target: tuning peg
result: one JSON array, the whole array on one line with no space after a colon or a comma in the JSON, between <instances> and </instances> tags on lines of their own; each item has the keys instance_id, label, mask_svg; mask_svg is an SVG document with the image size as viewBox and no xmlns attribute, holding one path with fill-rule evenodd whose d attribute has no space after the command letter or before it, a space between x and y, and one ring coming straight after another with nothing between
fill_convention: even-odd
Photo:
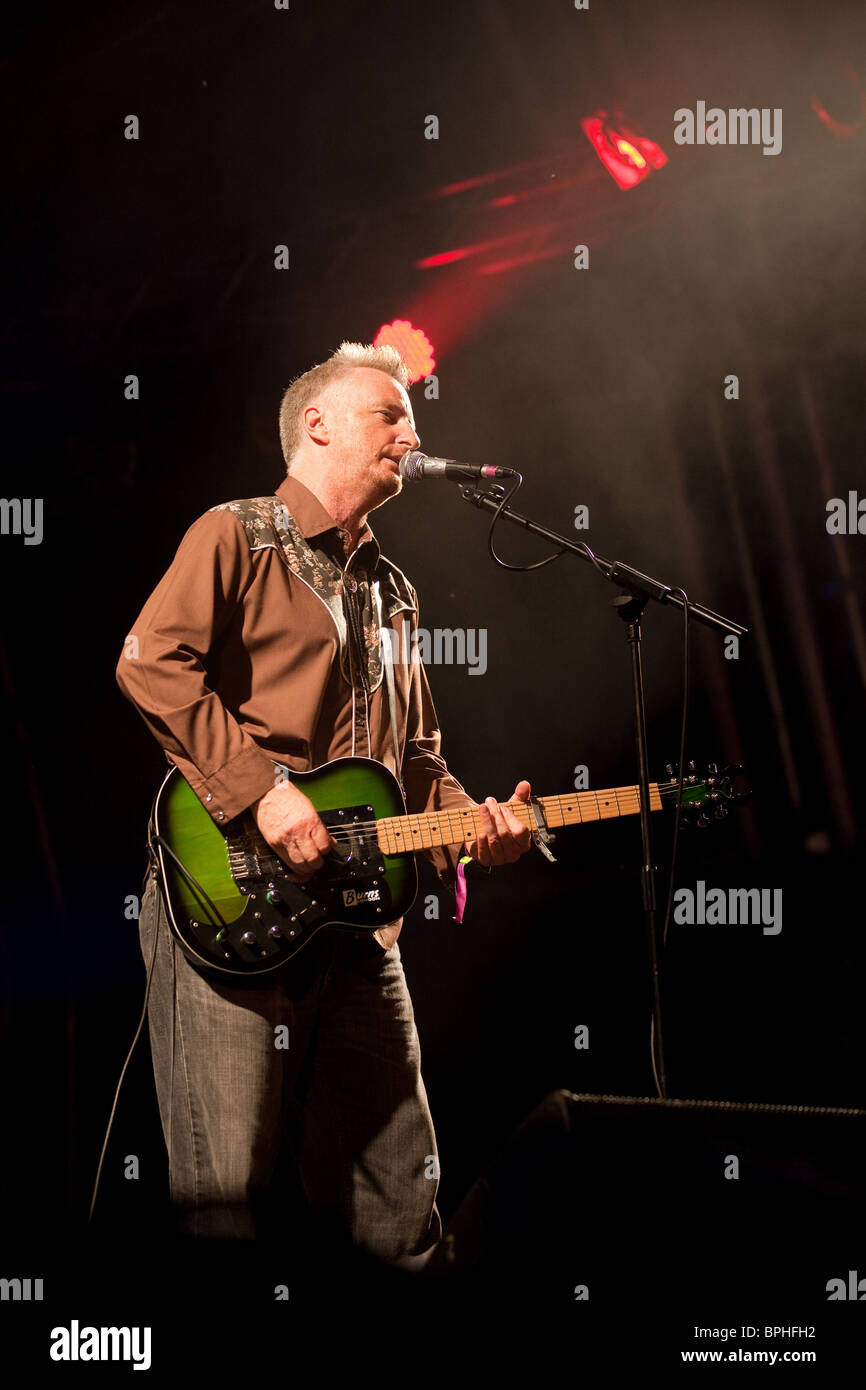
<instances>
[{"instance_id":1,"label":"tuning peg","mask_svg":"<svg viewBox=\"0 0 866 1390\"><path fill-rule=\"evenodd\" d=\"M689 760L688 765L687 763L689 773L693 775L696 771L695 760Z\"/></svg>"},{"instance_id":2,"label":"tuning peg","mask_svg":"<svg viewBox=\"0 0 866 1390\"><path fill-rule=\"evenodd\" d=\"M708 775L712 776L716 776L718 773L718 768L716 762L710 762L707 766Z\"/></svg>"},{"instance_id":3,"label":"tuning peg","mask_svg":"<svg viewBox=\"0 0 866 1390\"><path fill-rule=\"evenodd\" d=\"M677 775L676 770L676 764L669 762L665 764L665 769L667 776L670 780L675 780Z\"/></svg>"},{"instance_id":4,"label":"tuning peg","mask_svg":"<svg viewBox=\"0 0 866 1390\"><path fill-rule=\"evenodd\" d=\"M710 820L705 813L701 813L698 817L696 823L699 828L705 828L710 824Z\"/></svg>"},{"instance_id":5,"label":"tuning peg","mask_svg":"<svg viewBox=\"0 0 866 1390\"><path fill-rule=\"evenodd\" d=\"M724 820L728 814L726 807L723 805L718 805L715 810L714 814L716 820Z\"/></svg>"}]
</instances>

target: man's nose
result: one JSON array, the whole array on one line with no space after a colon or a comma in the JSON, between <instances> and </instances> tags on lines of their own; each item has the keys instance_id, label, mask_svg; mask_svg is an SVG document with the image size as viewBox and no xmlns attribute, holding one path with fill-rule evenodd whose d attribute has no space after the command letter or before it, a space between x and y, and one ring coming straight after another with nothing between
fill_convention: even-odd
<instances>
[{"instance_id":1,"label":"man's nose","mask_svg":"<svg viewBox=\"0 0 866 1390\"><path fill-rule=\"evenodd\" d=\"M409 449L417 449L420 444L420 437L416 432L413 426L405 419L401 425L399 443Z\"/></svg>"}]
</instances>

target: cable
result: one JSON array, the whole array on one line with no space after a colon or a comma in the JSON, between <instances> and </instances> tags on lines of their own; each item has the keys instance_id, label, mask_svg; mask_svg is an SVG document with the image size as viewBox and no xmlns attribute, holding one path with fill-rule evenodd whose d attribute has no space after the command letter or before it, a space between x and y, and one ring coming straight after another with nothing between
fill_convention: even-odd
<instances>
[{"instance_id":1,"label":"cable","mask_svg":"<svg viewBox=\"0 0 866 1390\"><path fill-rule=\"evenodd\" d=\"M167 841L161 835L157 834L151 837L148 842L151 853L153 844L157 845L170 856L178 870L201 897L214 915L221 927L225 928L227 924L211 899L204 889L187 869Z\"/></svg>"},{"instance_id":2,"label":"cable","mask_svg":"<svg viewBox=\"0 0 866 1390\"><path fill-rule=\"evenodd\" d=\"M512 565L498 556L493 545L493 532L503 510L522 485L524 480L522 475L517 472L516 479L511 488L502 498L493 516L488 534L488 552L499 566L514 572L527 572L545 566L566 553L573 553L570 547L560 549L537 562L525 565ZM607 580L608 573L596 558L590 548L583 543L579 543L579 548Z\"/></svg>"},{"instance_id":3,"label":"cable","mask_svg":"<svg viewBox=\"0 0 866 1390\"><path fill-rule=\"evenodd\" d=\"M123 1082L146 1018L153 971L155 963L159 932L159 916L157 912L152 954L148 966L142 1012L133 1039L124 1062L116 1088L97 1168L91 1202L86 1224L91 1224L97 1198L103 1166Z\"/></svg>"}]
</instances>

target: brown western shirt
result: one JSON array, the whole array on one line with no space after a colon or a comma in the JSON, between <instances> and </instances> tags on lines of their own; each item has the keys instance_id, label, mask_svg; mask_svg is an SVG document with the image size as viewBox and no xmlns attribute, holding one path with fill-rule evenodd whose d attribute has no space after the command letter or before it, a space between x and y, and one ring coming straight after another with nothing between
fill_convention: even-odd
<instances>
[{"instance_id":1,"label":"brown western shirt","mask_svg":"<svg viewBox=\"0 0 866 1390\"><path fill-rule=\"evenodd\" d=\"M306 772L333 759L355 755L377 759L395 773L397 769L373 584L378 582L383 624L392 628L398 740L403 744L403 782L410 813L476 804L444 764L436 711L413 636L418 626L418 597L405 575L384 557L368 524L350 554L351 541L308 488L289 475L270 498L244 499L215 507L196 520L183 537L174 560L133 624L117 666L117 682L219 826L223 826L292 772ZM454 890L459 847L424 851L449 889ZM386 949L398 938L401 919L377 929L376 937Z\"/></svg>"}]
</instances>

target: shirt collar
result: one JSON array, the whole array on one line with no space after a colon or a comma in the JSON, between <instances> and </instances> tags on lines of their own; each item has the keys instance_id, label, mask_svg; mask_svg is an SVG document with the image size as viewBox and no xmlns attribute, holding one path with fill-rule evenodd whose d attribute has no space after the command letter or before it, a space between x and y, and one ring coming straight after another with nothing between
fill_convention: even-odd
<instances>
[{"instance_id":1,"label":"shirt collar","mask_svg":"<svg viewBox=\"0 0 866 1390\"><path fill-rule=\"evenodd\" d=\"M297 479L288 474L276 489L276 494L285 504L304 538L309 540L332 530L338 543L345 534L314 493ZM376 561L380 553L378 543L369 525L366 521L358 537L358 550L368 542L372 542Z\"/></svg>"}]
</instances>

